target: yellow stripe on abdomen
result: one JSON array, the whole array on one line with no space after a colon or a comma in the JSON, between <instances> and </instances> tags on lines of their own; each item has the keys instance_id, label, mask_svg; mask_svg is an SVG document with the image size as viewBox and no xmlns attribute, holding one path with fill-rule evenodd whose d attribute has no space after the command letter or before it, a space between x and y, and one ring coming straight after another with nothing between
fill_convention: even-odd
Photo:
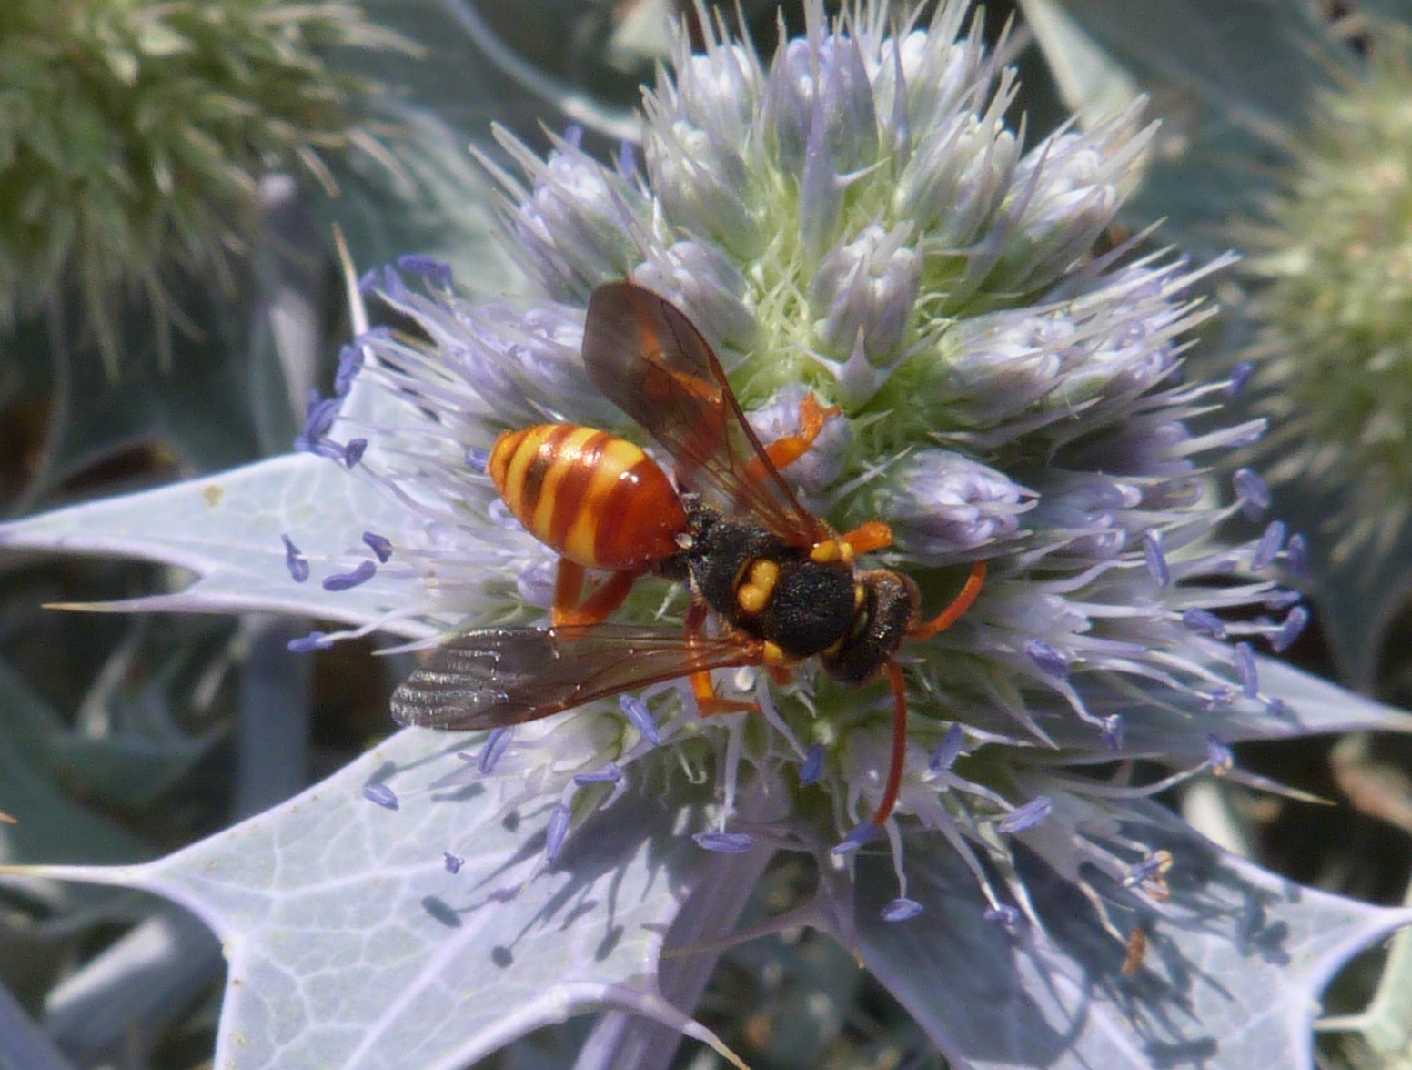
<instances>
[{"instance_id":1,"label":"yellow stripe on abdomen","mask_svg":"<svg viewBox=\"0 0 1412 1070\"><path fill-rule=\"evenodd\" d=\"M506 466L504 482L500 487L502 496L511 509L523 522L527 514L532 514L532 503L524 502L524 487L525 477L541 446L556 429L556 425L539 425L525 430L510 457Z\"/></svg>"},{"instance_id":2,"label":"yellow stripe on abdomen","mask_svg":"<svg viewBox=\"0 0 1412 1070\"><path fill-rule=\"evenodd\" d=\"M599 526L619 523L622 517L606 515L603 505L627 473L646 456L634 443L614 437L602 445L586 491L569 526L563 552L571 559L590 566L599 564L595 552Z\"/></svg>"},{"instance_id":3,"label":"yellow stripe on abdomen","mask_svg":"<svg viewBox=\"0 0 1412 1070\"><path fill-rule=\"evenodd\" d=\"M503 432L493 445L487 465L487 470L503 498L509 462L517 450L528 429L517 429Z\"/></svg>"},{"instance_id":4,"label":"yellow stripe on abdomen","mask_svg":"<svg viewBox=\"0 0 1412 1070\"><path fill-rule=\"evenodd\" d=\"M601 432L589 427L577 427L558 443L556 453L542 480L537 502L534 506L532 522L526 524L534 534L542 540L546 540L554 529L555 509L562 504L558 491L565 478L581 460L584 446Z\"/></svg>"}]
</instances>

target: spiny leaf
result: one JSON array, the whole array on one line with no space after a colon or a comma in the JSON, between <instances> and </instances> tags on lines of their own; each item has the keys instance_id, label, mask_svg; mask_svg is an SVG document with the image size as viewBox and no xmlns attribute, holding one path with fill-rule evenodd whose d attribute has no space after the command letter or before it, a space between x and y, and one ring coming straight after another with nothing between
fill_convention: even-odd
<instances>
[{"instance_id":1,"label":"spiny leaf","mask_svg":"<svg viewBox=\"0 0 1412 1070\"><path fill-rule=\"evenodd\" d=\"M596 1008L622 1007L657 1019L710 1043L714 1038L667 1003L653 981L664 935L713 859L675 831L682 808L698 805L678 797L672 807L633 791L574 830L553 867L544 862L545 829L555 798L532 795L507 811L481 784L443 784L447 774L466 768L444 737L411 730L396 735L337 774L288 803L155 863L121 867L36 867L35 874L121 885L164 895L194 911L225 943L229 973L215 1063L243 1070L264 1067L461 1067L541 1025ZM377 784L390 805L376 805L363 792ZM456 873L447 868L443 851L461 859Z\"/></svg>"},{"instance_id":2,"label":"spiny leaf","mask_svg":"<svg viewBox=\"0 0 1412 1070\"><path fill-rule=\"evenodd\" d=\"M911 837L907 846L908 895L927 909L915 922L892 925L877 920L883 905L897 893L890 861L877 855L859 862L859 931L863 958L875 975L904 1003L950 1060L981 1069L1024 1065L1066 1070L1100 1066L1199 1065L1226 1068L1266 1066L1308 1070L1313 1067L1311 1029L1323 985L1353 954L1412 918L1412 911L1371 906L1294 885L1207 843L1156 806L1144 806L1122 825L1123 836L1175 853L1170 902L1151 920L1147 953L1133 976L1124 976L1124 943L1102 929L1092 906L1073 884L1032 856L1022 857L1025 880L1043 927L1021 926L1015 935L980 920L987 907L960 858L942 840Z\"/></svg>"},{"instance_id":3,"label":"spiny leaf","mask_svg":"<svg viewBox=\"0 0 1412 1070\"><path fill-rule=\"evenodd\" d=\"M319 574L340 568L339 560L366 555L359 532L376 526L388 507L370 487L344 479L330 461L308 455L288 455L224 473L155 490L62 509L28 520L0 526L0 546L144 558L168 562L197 572L201 578L183 592L126 602L65 608L204 612L265 610L342 620L358 626L396 608L401 585L374 579L333 599L313 580L297 585L287 572L281 534L290 531ZM426 630L403 622L403 634L421 636Z\"/></svg>"}]
</instances>

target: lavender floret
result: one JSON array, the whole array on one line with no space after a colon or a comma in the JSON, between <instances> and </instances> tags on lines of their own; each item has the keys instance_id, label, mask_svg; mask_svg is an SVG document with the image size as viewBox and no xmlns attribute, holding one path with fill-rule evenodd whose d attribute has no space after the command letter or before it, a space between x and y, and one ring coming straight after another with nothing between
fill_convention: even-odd
<instances>
[{"instance_id":1,"label":"lavender floret","mask_svg":"<svg viewBox=\"0 0 1412 1070\"><path fill-rule=\"evenodd\" d=\"M364 798L386 809L394 811L398 810L400 805L397 795L387 784L380 782L374 782L363 785L362 792Z\"/></svg>"},{"instance_id":2,"label":"lavender floret","mask_svg":"<svg viewBox=\"0 0 1412 1070\"><path fill-rule=\"evenodd\" d=\"M726 832L701 832L693 835L695 842L704 849L711 852L732 854L743 853L752 849L754 845L754 839L748 833Z\"/></svg>"},{"instance_id":3,"label":"lavender floret","mask_svg":"<svg viewBox=\"0 0 1412 1070\"><path fill-rule=\"evenodd\" d=\"M373 561L361 561L354 569L347 572L334 574L327 577L322 581L322 585L325 590L332 592L339 592L349 590L365 583L372 579L376 573L377 567Z\"/></svg>"},{"instance_id":4,"label":"lavender floret","mask_svg":"<svg viewBox=\"0 0 1412 1070\"><path fill-rule=\"evenodd\" d=\"M385 537L370 531L365 531L362 536L362 540L373 552L377 558L379 563L384 564L392 557L393 549L391 541Z\"/></svg>"},{"instance_id":5,"label":"lavender floret","mask_svg":"<svg viewBox=\"0 0 1412 1070\"><path fill-rule=\"evenodd\" d=\"M309 577L310 571L309 563L302 553L287 534L281 535L285 548L285 563L291 577L296 583L305 583Z\"/></svg>"}]
</instances>

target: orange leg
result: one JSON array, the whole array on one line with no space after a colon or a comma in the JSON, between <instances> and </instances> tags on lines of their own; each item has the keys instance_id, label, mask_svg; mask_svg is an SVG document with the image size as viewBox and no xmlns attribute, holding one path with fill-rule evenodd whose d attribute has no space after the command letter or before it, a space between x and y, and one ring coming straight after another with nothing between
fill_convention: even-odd
<instances>
[{"instance_id":1,"label":"orange leg","mask_svg":"<svg viewBox=\"0 0 1412 1070\"><path fill-rule=\"evenodd\" d=\"M691 673L690 679L699 714L703 718L715 715L738 712L759 712L759 707L755 702L723 699L715 695L712 679L708 669ZM700 634L705 622L708 606L694 597L685 619L687 641L690 646Z\"/></svg>"},{"instance_id":2,"label":"orange leg","mask_svg":"<svg viewBox=\"0 0 1412 1070\"><path fill-rule=\"evenodd\" d=\"M908 712L904 677L900 666L894 661L889 660L886 665L894 700L893 732L889 771L882 798L872 819L873 825L882 826L893 812L900 791L906 750Z\"/></svg>"},{"instance_id":3,"label":"orange leg","mask_svg":"<svg viewBox=\"0 0 1412 1070\"><path fill-rule=\"evenodd\" d=\"M888 548L893 542L892 532L888 524L878 520L870 520L839 537L839 541L848 544L856 555Z\"/></svg>"},{"instance_id":4,"label":"orange leg","mask_svg":"<svg viewBox=\"0 0 1412 1070\"><path fill-rule=\"evenodd\" d=\"M759 706L752 701L725 699L715 695L710 674L707 670L691 674L691 682L699 713L702 718L723 714L743 712L755 713L759 712Z\"/></svg>"},{"instance_id":5,"label":"orange leg","mask_svg":"<svg viewBox=\"0 0 1412 1070\"><path fill-rule=\"evenodd\" d=\"M776 470L782 470L806 453L822 429L827 419L842 412L838 407L822 408L814 394L805 394L800 406L800 429L796 434L783 436L765 447L765 455ZM748 478L758 480L765 476L764 463L757 456L749 462L746 472Z\"/></svg>"},{"instance_id":6,"label":"orange leg","mask_svg":"<svg viewBox=\"0 0 1412 1070\"><path fill-rule=\"evenodd\" d=\"M962 589L947 607L936 617L917 626L908 633L911 638L925 639L947 629L969 610L982 589L987 571L987 564L984 560L973 562L969 576Z\"/></svg>"},{"instance_id":7,"label":"orange leg","mask_svg":"<svg viewBox=\"0 0 1412 1070\"><path fill-rule=\"evenodd\" d=\"M584 572L583 566L561 557L556 582L554 602L551 611L551 625L555 627L592 625L602 622L623 603L639 574L632 572L614 572L585 600L580 603Z\"/></svg>"},{"instance_id":8,"label":"orange leg","mask_svg":"<svg viewBox=\"0 0 1412 1070\"><path fill-rule=\"evenodd\" d=\"M585 572L584 567L566 558L560 558L556 578L554 598L551 608L551 625L557 627L568 623L568 618L579 605Z\"/></svg>"},{"instance_id":9,"label":"orange leg","mask_svg":"<svg viewBox=\"0 0 1412 1070\"><path fill-rule=\"evenodd\" d=\"M889 771L882 798L872 821L879 826L884 824L893 811L900 791L906 751L907 718L908 714L904 676L900 667L895 661L889 661L886 666L894 699L893 735ZM927 638L950 627L971 607L982 588L987 570L986 561L977 561L972 566L970 574L961 591L938 616L922 624L908 634L915 638Z\"/></svg>"}]
</instances>

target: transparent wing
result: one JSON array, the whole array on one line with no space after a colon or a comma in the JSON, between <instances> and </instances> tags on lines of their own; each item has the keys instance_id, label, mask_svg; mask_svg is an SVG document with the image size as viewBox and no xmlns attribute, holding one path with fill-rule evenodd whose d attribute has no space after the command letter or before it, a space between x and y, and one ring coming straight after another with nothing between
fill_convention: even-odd
<instances>
[{"instance_id":1,"label":"transparent wing","mask_svg":"<svg viewBox=\"0 0 1412 1070\"><path fill-rule=\"evenodd\" d=\"M746 638L730 637L687 639L680 631L660 628L599 624L555 629L499 628L470 631L454 637L434 650L427 665L417 670L395 690L391 702L391 715L399 724L446 730L490 729L538 719L596 699L703 670L759 664L761 643Z\"/></svg>"},{"instance_id":2,"label":"transparent wing","mask_svg":"<svg viewBox=\"0 0 1412 1070\"><path fill-rule=\"evenodd\" d=\"M791 545L807 547L829 536L822 522L801 506L764 451L741 410L718 359L707 342L682 312L661 296L627 281L600 285L590 298L582 353L589 376L601 392L648 431L675 460L678 480L729 512L742 512Z\"/></svg>"}]
</instances>

